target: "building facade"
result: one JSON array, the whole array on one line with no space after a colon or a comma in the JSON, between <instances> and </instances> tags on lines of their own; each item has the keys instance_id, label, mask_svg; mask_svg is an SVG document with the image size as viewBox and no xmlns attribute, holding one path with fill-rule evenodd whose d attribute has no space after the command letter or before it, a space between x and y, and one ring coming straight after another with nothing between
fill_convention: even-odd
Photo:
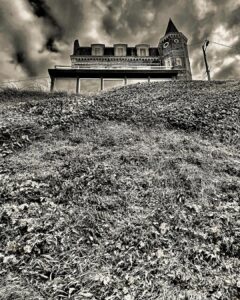
<instances>
[{"instance_id":1,"label":"building facade","mask_svg":"<svg viewBox=\"0 0 240 300\"><path fill-rule=\"evenodd\" d=\"M55 80L66 78L72 78L76 84L76 93L80 92L81 80L83 79L100 78L100 90L104 89L104 81L109 80L122 80L123 84L127 84L130 79L144 79L149 81L154 80L171 80L173 79L188 80L192 79L187 43L187 39L184 34L178 31L170 18L165 35L161 38L157 47L151 47L147 44L139 44L133 47L127 45L122 43L114 44L113 47L108 47L103 44L93 44L88 47L80 46L79 41L75 40L73 48L73 53L70 57L71 61L71 66L67 67L61 66L57 66L53 69L49 69L49 73L51 78L51 89L54 89Z\"/></svg>"}]
</instances>

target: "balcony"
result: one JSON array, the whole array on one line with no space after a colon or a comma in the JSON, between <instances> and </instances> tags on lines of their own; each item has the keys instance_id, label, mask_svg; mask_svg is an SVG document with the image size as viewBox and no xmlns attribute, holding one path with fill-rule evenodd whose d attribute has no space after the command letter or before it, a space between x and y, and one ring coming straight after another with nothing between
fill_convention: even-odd
<instances>
[{"instance_id":1,"label":"balcony","mask_svg":"<svg viewBox=\"0 0 240 300\"><path fill-rule=\"evenodd\" d=\"M153 66L145 65L147 66L139 65L140 66L136 65L81 65L67 66L57 65L56 64L55 69L76 70L110 70L108 71L113 70L171 70L175 67L171 66Z\"/></svg>"}]
</instances>

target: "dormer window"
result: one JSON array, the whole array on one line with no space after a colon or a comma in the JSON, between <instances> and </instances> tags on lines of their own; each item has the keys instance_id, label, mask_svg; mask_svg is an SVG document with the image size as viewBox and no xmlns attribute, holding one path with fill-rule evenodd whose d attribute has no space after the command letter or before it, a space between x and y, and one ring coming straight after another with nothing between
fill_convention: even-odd
<instances>
[{"instance_id":1,"label":"dormer window","mask_svg":"<svg viewBox=\"0 0 240 300\"><path fill-rule=\"evenodd\" d=\"M125 44L115 44L114 47L114 56L126 56L127 52L127 45Z\"/></svg>"},{"instance_id":2,"label":"dormer window","mask_svg":"<svg viewBox=\"0 0 240 300\"><path fill-rule=\"evenodd\" d=\"M94 44L90 45L92 46L92 55L95 56L103 56L104 54L104 45L102 44Z\"/></svg>"},{"instance_id":3,"label":"dormer window","mask_svg":"<svg viewBox=\"0 0 240 300\"><path fill-rule=\"evenodd\" d=\"M146 57L144 56L149 56L149 45L145 44L139 44L141 45L136 45L137 51L137 56Z\"/></svg>"},{"instance_id":4,"label":"dormer window","mask_svg":"<svg viewBox=\"0 0 240 300\"><path fill-rule=\"evenodd\" d=\"M101 48L95 48L94 51L94 55L99 56L100 56L101 52Z\"/></svg>"},{"instance_id":5,"label":"dormer window","mask_svg":"<svg viewBox=\"0 0 240 300\"><path fill-rule=\"evenodd\" d=\"M144 48L140 48L140 56L146 56L146 49Z\"/></svg>"},{"instance_id":6,"label":"dormer window","mask_svg":"<svg viewBox=\"0 0 240 300\"><path fill-rule=\"evenodd\" d=\"M123 56L123 48L122 47L118 47L117 50L117 56Z\"/></svg>"}]
</instances>

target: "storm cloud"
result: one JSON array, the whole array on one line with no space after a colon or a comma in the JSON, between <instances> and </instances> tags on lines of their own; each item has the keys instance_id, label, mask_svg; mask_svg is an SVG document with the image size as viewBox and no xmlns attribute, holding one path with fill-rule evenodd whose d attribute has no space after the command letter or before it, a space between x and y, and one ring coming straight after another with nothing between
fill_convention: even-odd
<instances>
[{"instance_id":1,"label":"storm cloud","mask_svg":"<svg viewBox=\"0 0 240 300\"><path fill-rule=\"evenodd\" d=\"M178 29L188 37L189 51L193 75L193 79L206 79L201 46L205 39L211 40L207 52L212 78L217 79L231 79L240 77L240 4L238 0L117 0L70 0L66 1L46 0L20 0L14 1L0 0L0 62L2 67L0 71L1 81L6 80L24 78L35 76L47 76L47 69L57 64L70 65L69 55L72 54L73 41L78 38L81 45L87 45L98 42L110 45L114 43L123 42L132 45L145 42L157 47L159 39L164 35L169 18L171 17Z\"/></svg>"}]
</instances>

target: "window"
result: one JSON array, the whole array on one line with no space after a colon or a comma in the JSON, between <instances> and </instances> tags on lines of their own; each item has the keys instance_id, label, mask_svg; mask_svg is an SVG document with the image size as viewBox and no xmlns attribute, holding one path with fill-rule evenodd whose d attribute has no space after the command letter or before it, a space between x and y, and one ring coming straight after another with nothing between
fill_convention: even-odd
<instances>
[{"instance_id":1,"label":"window","mask_svg":"<svg viewBox=\"0 0 240 300\"><path fill-rule=\"evenodd\" d=\"M92 49L91 54L94 56L103 56L104 54L104 44L92 44L91 47Z\"/></svg>"},{"instance_id":2,"label":"window","mask_svg":"<svg viewBox=\"0 0 240 300\"><path fill-rule=\"evenodd\" d=\"M114 56L122 57L127 55L127 44L115 44L114 47Z\"/></svg>"},{"instance_id":3,"label":"window","mask_svg":"<svg viewBox=\"0 0 240 300\"><path fill-rule=\"evenodd\" d=\"M121 47L117 48L117 56L123 56L123 49L124 48Z\"/></svg>"},{"instance_id":4,"label":"window","mask_svg":"<svg viewBox=\"0 0 240 300\"><path fill-rule=\"evenodd\" d=\"M149 56L149 45L147 44L138 44L140 45L136 45L137 55L137 56L141 57L145 57Z\"/></svg>"},{"instance_id":5,"label":"window","mask_svg":"<svg viewBox=\"0 0 240 300\"><path fill-rule=\"evenodd\" d=\"M182 59L180 58L176 58L176 65L178 66L182 66Z\"/></svg>"},{"instance_id":6,"label":"window","mask_svg":"<svg viewBox=\"0 0 240 300\"><path fill-rule=\"evenodd\" d=\"M167 58L165 61L165 65L168 67L171 67L172 66L172 62L171 58Z\"/></svg>"},{"instance_id":7,"label":"window","mask_svg":"<svg viewBox=\"0 0 240 300\"><path fill-rule=\"evenodd\" d=\"M169 46L169 42L166 42L163 44L163 48L167 48Z\"/></svg>"},{"instance_id":8,"label":"window","mask_svg":"<svg viewBox=\"0 0 240 300\"><path fill-rule=\"evenodd\" d=\"M146 49L142 48L141 50L140 48L140 56L146 56Z\"/></svg>"},{"instance_id":9,"label":"window","mask_svg":"<svg viewBox=\"0 0 240 300\"><path fill-rule=\"evenodd\" d=\"M101 55L101 48L95 48L94 51L94 55L99 56Z\"/></svg>"}]
</instances>

